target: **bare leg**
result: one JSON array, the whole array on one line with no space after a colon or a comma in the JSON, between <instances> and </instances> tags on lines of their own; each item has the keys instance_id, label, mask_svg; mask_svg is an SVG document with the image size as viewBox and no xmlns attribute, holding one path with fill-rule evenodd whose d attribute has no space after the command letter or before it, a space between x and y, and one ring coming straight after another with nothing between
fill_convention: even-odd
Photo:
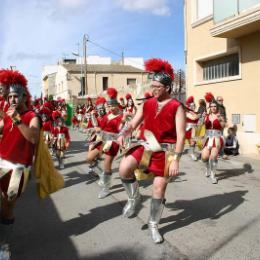
<instances>
[{"instance_id":1,"label":"bare leg","mask_svg":"<svg viewBox=\"0 0 260 260\"><path fill-rule=\"evenodd\" d=\"M210 150L206 147L204 147L201 154L201 159L202 161L205 165L205 176L208 177L210 176L210 162L209 164Z\"/></svg>"},{"instance_id":2,"label":"bare leg","mask_svg":"<svg viewBox=\"0 0 260 260\"><path fill-rule=\"evenodd\" d=\"M216 177L215 177L217 165L218 163L218 159L217 161L218 155L220 150L216 147L213 147L210 154L210 166L211 170L210 175L212 183L213 184L217 184L218 181Z\"/></svg>"},{"instance_id":3,"label":"bare leg","mask_svg":"<svg viewBox=\"0 0 260 260\"><path fill-rule=\"evenodd\" d=\"M92 149L94 150L89 150L87 154L86 161L88 165L89 163L89 167L88 174L93 173L94 173L94 169L97 163L97 158L99 157L100 151L97 149Z\"/></svg>"}]
</instances>

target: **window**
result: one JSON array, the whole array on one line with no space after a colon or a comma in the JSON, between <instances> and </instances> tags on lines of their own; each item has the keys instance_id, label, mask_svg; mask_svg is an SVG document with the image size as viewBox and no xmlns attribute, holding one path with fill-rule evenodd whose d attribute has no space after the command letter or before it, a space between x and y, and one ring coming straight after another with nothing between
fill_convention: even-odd
<instances>
[{"instance_id":1,"label":"window","mask_svg":"<svg viewBox=\"0 0 260 260\"><path fill-rule=\"evenodd\" d=\"M196 20L200 20L213 14L213 0L196 0Z\"/></svg>"},{"instance_id":2,"label":"window","mask_svg":"<svg viewBox=\"0 0 260 260\"><path fill-rule=\"evenodd\" d=\"M103 91L107 89L108 87L108 77L103 77Z\"/></svg>"},{"instance_id":3,"label":"window","mask_svg":"<svg viewBox=\"0 0 260 260\"><path fill-rule=\"evenodd\" d=\"M240 114L232 114L232 124L235 125L240 124Z\"/></svg>"},{"instance_id":4,"label":"window","mask_svg":"<svg viewBox=\"0 0 260 260\"><path fill-rule=\"evenodd\" d=\"M78 96L84 96L85 94L85 77L80 77L80 93L79 91Z\"/></svg>"},{"instance_id":5,"label":"window","mask_svg":"<svg viewBox=\"0 0 260 260\"><path fill-rule=\"evenodd\" d=\"M239 75L239 56L237 52L236 54L232 54L227 56L203 62L201 62L201 66L203 71L203 79L204 81L217 79L234 76Z\"/></svg>"},{"instance_id":6,"label":"window","mask_svg":"<svg viewBox=\"0 0 260 260\"><path fill-rule=\"evenodd\" d=\"M127 78L127 85L133 85L131 86L136 85L136 79L134 78Z\"/></svg>"}]
</instances>

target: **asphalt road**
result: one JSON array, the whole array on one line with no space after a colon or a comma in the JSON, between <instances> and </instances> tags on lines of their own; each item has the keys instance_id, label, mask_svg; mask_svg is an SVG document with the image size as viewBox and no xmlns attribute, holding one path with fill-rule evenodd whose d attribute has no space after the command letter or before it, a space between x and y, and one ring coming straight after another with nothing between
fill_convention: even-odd
<instances>
[{"instance_id":1,"label":"asphalt road","mask_svg":"<svg viewBox=\"0 0 260 260\"><path fill-rule=\"evenodd\" d=\"M42 200L37 199L34 180L31 181L26 191L17 204L15 224L12 245L12 259L16 260L45 259L107 259L111 260L152 259L260 259L260 209L259 205L260 191L260 164L258 160L252 161L248 158L239 157L226 161L220 160L218 173L219 183L215 186L204 176L202 163L191 161L188 155L183 156L181 163L181 175L170 183L167 190L167 203L161 220L160 229L165 239L164 243L155 246L150 238L146 223L148 217L151 188L151 182L141 182L142 206L136 218L126 219L121 216L121 212L126 200L126 195L121 185L118 175L118 160L115 164L113 183L110 196L101 200L97 198L99 188L94 177L86 174L87 168L85 162L86 150L83 134L71 131L72 145L66 155L66 168L62 171L66 184L65 188L46 199ZM101 170L102 161L97 170Z\"/></svg>"}]
</instances>

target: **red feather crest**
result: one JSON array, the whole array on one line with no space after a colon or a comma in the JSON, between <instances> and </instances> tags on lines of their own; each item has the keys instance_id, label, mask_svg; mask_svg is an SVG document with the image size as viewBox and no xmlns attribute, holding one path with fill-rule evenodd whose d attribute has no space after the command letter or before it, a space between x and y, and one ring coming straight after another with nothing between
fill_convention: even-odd
<instances>
[{"instance_id":1,"label":"red feather crest","mask_svg":"<svg viewBox=\"0 0 260 260\"><path fill-rule=\"evenodd\" d=\"M132 99L132 97L130 93L127 93L126 95L126 99Z\"/></svg>"},{"instance_id":2,"label":"red feather crest","mask_svg":"<svg viewBox=\"0 0 260 260\"><path fill-rule=\"evenodd\" d=\"M24 87L28 86L27 85L27 80L20 72L12 70L6 69L4 69L0 71L0 83L4 85L9 87L11 85L20 85Z\"/></svg>"},{"instance_id":3,"label":"red feather crest","mask_svg":"<svg viewBox=\"0 0 260 260\"><path fill-rule=\"evenodd\" d=\"M207 92L204 97L205 99L208 103L213 101L214 99L214 97L212 93L211 92Z\"/></svg>"},{"instance_id":4,"label":"red feather crest","mask_svg":"<svg viewBox=\"0 0 260 260\"><path fill-rule=\"evenodd\" d=\"M112 87L109 87L107 90L107 94L110 98L111 99L116 99L117 97L117 93L118 93L116 89Z\"/></svg>"},{"instance_id":5,"label":"red feather crest","mask_svg":"<svg viewBox=\"0 0 260 260\"><path fill-rule=\"evenodd\" d=\"M47 114L49 117L51 113L51 110L46 107L44 107L40 110L40 114Z\"/></svg>"},{"instance_id":6,"label":"red feather crest","mask_svg":"<svg viewBox=\"0 0 260 260\"><path fill-rule=\"evenodd\" d=\"M96 106L103 104L107 103L106 102L106 99L104 97L100 96L98 96L96 100Z\"/></svg>"},{"instance_id":7,"label":"red feather crest","mask_svg":"<svg viewBox=\"0 0 260 260\"><path fill-rule=\"evenodd\" d=\"M53 109L54 111L54 107L52 103L48 101L46 102L42 105L52 111Z\"/></svg>"},{"instance_id":8,"label":"red feather crest","mask_svg":"<svg viewBox=\"0 0 260 260\"><path fill-rule=\"evenodd\" d=\"M61 113L58 111L53 111L52 114L53 121L54 120L58 119L57 118L61 117Z\"/></svg>"},{"instance_id":9,"label":"red feather crest","mask_svg":"<svg viewBox=\"0 0 260 260\"><path fill-rule=\"evenodd\" d=\"M191 96L187 98L189 99L186 100L186 104L189 104L194 103L194 98L195 97Z\"/></svg>"},{"instance_id":10,"label":"red feather crest","mask_svg":"<svg viewBox=\"0 0 260 260\"><path fill-rule=\"evenodd\" d=\"M174 77L174 71L171 65L168 61L157 58L153 58L146 61L145 62L145 70L149 72L156 72L154 73L162 72L166 73L170 76L173 81Z\"/></svg>"},{"instance_id":11,"label":"red feather crest","mask_svg":"<svg viewBox=\"0 0 260 260\"><path fill-rule=\"evenodd\" d=\"M149 98L153 97L151 93L149 92L145 92L144 95L145 98Z\"/></svg>"}]
</instances>

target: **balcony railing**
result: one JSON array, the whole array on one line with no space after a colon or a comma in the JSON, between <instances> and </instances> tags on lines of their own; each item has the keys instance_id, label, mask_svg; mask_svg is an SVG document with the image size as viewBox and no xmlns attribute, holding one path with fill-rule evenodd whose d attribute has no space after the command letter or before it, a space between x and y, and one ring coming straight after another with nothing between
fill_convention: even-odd
<instances>
[{"instance_id":1,"label":"balcony railing","mask_svg":"<svg viewBox=\"0 0 260 260\"><path fill-rule=\"evenodd\" d=\"M213 12L214 14L214 22L217 23L222 21L236 16L245 11L257 6L258 4L260 7L260 0L214 0Z\"/></svg>"}]
</instances>

